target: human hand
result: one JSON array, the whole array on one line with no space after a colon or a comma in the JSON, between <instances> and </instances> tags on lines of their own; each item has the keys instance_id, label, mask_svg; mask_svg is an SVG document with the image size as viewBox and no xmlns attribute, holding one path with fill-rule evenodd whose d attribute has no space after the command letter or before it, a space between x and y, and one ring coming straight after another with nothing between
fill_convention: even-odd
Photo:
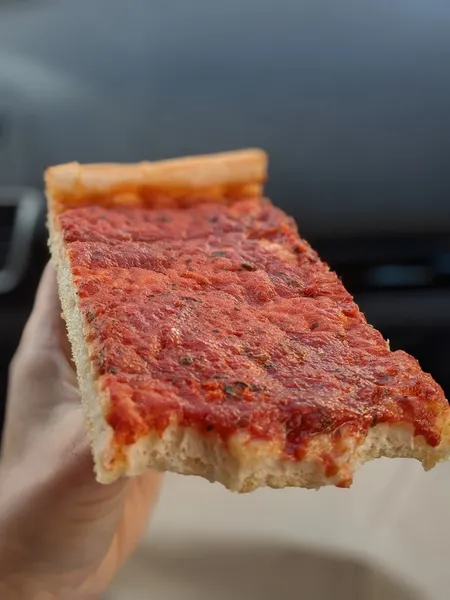
<instances>
[{"instance_id":1,"label":"human hand","mask_svg":"<svg viewBox=\"0 0 450 600\"><path fill-rule=\"evenodd\" d=\"M10 369L7 411L0 466L0 597L15 599L97 599L104 592L122 564L134 549L145 529L148 516L156 501L161 478L153 472L131 480L120 480L109 486L98 484L95 480L90 449L86 435L77 383L61 313L54 272L51 266L47 266L42 278L33 309Z\"/></svg>"}]
</instances>

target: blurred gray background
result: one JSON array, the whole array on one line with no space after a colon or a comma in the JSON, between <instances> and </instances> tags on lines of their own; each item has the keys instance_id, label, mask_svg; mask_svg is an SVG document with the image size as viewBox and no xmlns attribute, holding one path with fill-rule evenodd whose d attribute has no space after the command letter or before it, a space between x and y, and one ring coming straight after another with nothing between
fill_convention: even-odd
<instances>
[{"instance_id":1,"label":"blurred gray background","mask_svg":"<svg viewBox=\"0 0 450 600\"><path fill-rule=\"evenodd\" d=\"M48 165L65 161L134 161L257 145L267 149L272 157L268 193L298 220L300 230L338 271L374 324L390 337L395 347L402 346L418 355L424 366L450 390L447 364L450 351L450 127L450 3L446 0L276 0L32 0L0 1L0 186L42 186L42 171ZM7 365L29 308L40 271L46 259L44 217L41 211L24 271L14 289L0 295L0 382L4 391ZM0 208L0 268L9 251L15 212L7 208L22 192L3 189L4 206Z\"/></svg>"},{"instance_id":2,"label":"blurred gray background","mask_svg":"<svg viewBox=\"0 0 450 600\"><path fill-rule=\"evenodd\" d=\"M299 216L303 230L323 235L358 232L434 230L450 221L450 170L448 164L450 153L450 3L445 0L382 0L363 2L356 0L228 0L224 2L196 0L9 0L0 11L0 120L2 127L0 182L40 184L45 165L68 160L136 160L252 145L268 148L272 158L271 180L279 201ZM7 136L17 137L13 145Z\"/></svg>"}]
</instances>

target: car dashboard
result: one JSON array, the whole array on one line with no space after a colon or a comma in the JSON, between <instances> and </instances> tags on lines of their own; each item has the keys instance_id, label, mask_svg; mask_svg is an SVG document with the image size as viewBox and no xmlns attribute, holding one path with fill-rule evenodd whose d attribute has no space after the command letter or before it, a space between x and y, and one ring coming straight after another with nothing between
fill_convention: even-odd
<instances>
[{"instance_id":1,"label":"car dashboard","mask_svg":"<svg viewBox=\"0 0 450 600\"><path fill-rule=\"evenodd\" d=\"M142 0L12 1L0 4L0 412L5 406L8 366L30 310L39 277L48 258L42 176L47 165L74 160L82 162L124 161L130 162L250 146L265 147L271 159L267 194L297 220L301 233L341 277L372 323L390 340L392 347L410 351L450 394L450 376L447 365L450 354L450 122L450 80L447 75L450 56L450 5L440 0L421 2L380 0L362 3L355 0L304 2L300 0L231 0L220 4L202 0L165 2Z\"/></svg>"}]
</instances>

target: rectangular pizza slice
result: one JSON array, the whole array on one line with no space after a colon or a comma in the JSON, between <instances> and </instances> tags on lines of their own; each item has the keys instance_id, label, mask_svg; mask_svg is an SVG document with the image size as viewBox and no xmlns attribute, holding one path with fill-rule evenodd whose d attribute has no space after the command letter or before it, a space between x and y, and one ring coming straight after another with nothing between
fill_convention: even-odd
<instances>
[{"instance_id":1,"label":"rectangular pizza slice","mask_svg":"<svg viewBox=\"0 0 450 600\"><path fill-rule=\"evenodd\" d=\"M92 444L97 480L106 484L122 476L135 476L149 469L202 476L241 493L262 486L298 486L316 488L326 485L349 486L358 465L381 456L418 458L428 469L450 454L450 410L442 390L411 356L401 351L392 352L380 333L370 326L339 279L299 235L294 221L261 195L268 162L264 151L252 149L219 154L129 165L72 163L49 168L46 173L51 251Z\"/></svg>"}]
</instances>

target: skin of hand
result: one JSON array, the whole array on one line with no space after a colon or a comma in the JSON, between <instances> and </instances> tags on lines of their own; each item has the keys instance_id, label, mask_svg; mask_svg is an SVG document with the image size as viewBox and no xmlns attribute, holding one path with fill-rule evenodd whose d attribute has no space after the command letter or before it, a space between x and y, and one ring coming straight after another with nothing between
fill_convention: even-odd
<instances>
[{"instance_id":1,"label":"skin of hand","mask_svg":"<svg viewBox=\"0 0 450 600\"><path fill-rule=\"evenodd\" d=\"M80 397L57 292L55 274L51 266L46 266L38 291L33 310L24 330L20 344L10 368L6 421L0 463L0 597L9 599L60 600L92 600L100 598L145 531L148 518L156 502L160 486L160 476L153 472L130 480L123 479L107 486L97 483L94 476L92 459L83 418Z\"/></svg>"}]
</instances>

